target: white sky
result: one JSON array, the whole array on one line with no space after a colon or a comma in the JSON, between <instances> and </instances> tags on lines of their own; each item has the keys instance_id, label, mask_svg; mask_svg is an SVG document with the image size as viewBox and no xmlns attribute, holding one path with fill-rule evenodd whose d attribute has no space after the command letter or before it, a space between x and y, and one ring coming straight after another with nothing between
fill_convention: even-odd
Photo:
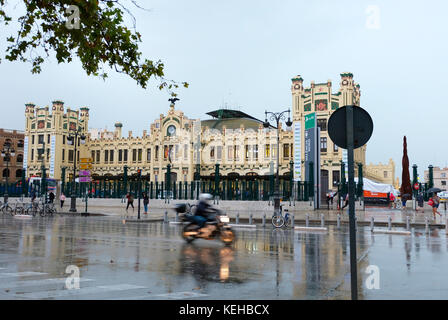
<instances>
[{"instance_id":1,"label":"white sky","mask_svg":"<svg viewBox=\"0 0 448 320\"><path fill-rule=\"evenodd\" d=\"M401 177L402 139L407 136L410 165L417 163L421 177L427 165L448 166L448 152L444 142L446 131L446 114L443 99L447 86L447 53L448 2L443 0L415 1L361 1L301 1L293 0L271 1L257 0L235 1L164 0L144 1L139 2L151 11L133 10L137 20L137 29L143 36L141 48L147 58L164 61L166 78L190 82L190 88L178 90L180 100L176 105L190 118L208 118L205 113L222 106L235 107L260 119L264 118L264 110L281 111L291 106L290 79L300 73L307 87L312 80L319 82L333 81L334 93L339 88L340 72L353 72L355 81L361 85L361 106L371 114L374 122L374 133L367 147L367 163L387 162L392 157L396 163L396 176ZM40 75L31 75L29 65L4 61L0 65L1 110L0 127L24 130L24 103L33 102L40 106L51 105L51 100L62 99L67 107L78 108L85 105L91 109L90 127L112 128L116 121L122 122L124 136L129 129L139 136L161 112L168 111L168 94L152 86L145 90L138 87L134 81L112 71L106 81L85 75L78 62L60 66L52 57L46 62ZM0 37L0 50L5 48L5 38L12 33L3 27ZM379 9L379 20L367 10L370 5ZM376 24L380 29L373 29L366 26Z\"/></svg>"}]
</instances>

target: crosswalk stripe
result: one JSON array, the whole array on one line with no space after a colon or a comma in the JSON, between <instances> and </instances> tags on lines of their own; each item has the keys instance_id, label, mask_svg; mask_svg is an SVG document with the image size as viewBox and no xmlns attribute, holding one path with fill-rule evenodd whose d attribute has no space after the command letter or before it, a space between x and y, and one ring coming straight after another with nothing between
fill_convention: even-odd
<instances>
[{"instance_id":1,"label":"crosswalk stripe","mask_svg":"<svg viewBox=\"0 0 448 320\"><path fill-rule=\"evenodd\" d=\"M147 287L128 284L119 284L117 285L100 286L92 287L82 287L79 289L74 289L70 290L66 289L62 290L55 290L35 292L31 293L19 294L14 295L17 297L32 299L56 298L61 297L83 295L89 294L104 293L114 291L122 291L126 290L143 289Z\"/></svg>"},{"instance_id":2,"label":"crosswalk stripe","mask_svg":"<svg viewBox=\"0 0 448 320\"><path fill-rule=\"evenodd\" d=\"M54 284L65 283L66 279L67 278L51 278L49 279L27 280L25 281L9 283L1 283L0 286L1 289L12 289L18 287L34 286L39 285ZM94 281L93 279L81 278L80 279L81 284L83 282Z\"/></svg>"},{"instance_id":3,"label":"crosswalk stripe","mask_svg":"<svg viewBox=\"0 0 448 320\"><path fill-rule=\"evenodd\" d=\"M27 276L40 275L44 275L48 273L34 272L19 272L17 273L0 273L0 277L18 277Z\"/></svg>"},{"instance_id":4,"label":"crosswalk stripe","mask_svg":"<svg viewBox=\"0 0 448 320\"><path fill-rule=\"evenodd\" d=\"M184 299L189 299L208 296L209 295L199 293L189 292L174 292L176 293L162 294L153 294L134 296L126 297L122 297L118 298L114 297L106 299L107 300L143 300L149 299L147 300L153 299L153 300L157 298L160 299L165 299L167 298L179 300Z\"/></svg>"}]
</instances>

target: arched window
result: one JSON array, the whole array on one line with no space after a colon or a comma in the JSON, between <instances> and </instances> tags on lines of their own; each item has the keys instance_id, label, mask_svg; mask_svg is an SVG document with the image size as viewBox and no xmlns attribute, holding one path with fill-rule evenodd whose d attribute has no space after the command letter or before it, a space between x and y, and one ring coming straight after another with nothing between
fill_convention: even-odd
<instances>
[{"instance_id":1,"label":"arched window","mask_svg":"<svg viewBox=\"0 0 448 320\"><path fill-rule=\"evenodd\" d=\"M4 178L9 177L10 173L9 175L10 172L9 169L4 169L2 174L2 178L3 176Z\"/></svg>"},{"instance_id":2,"label":"arched window","mask_svg":"<svg viewBox=\"0 0 448 320\"><path fill-rule=\"evenodd\" d=\"M17 145L19 149L20 148L23 148L24 146L24 141L23 140L19 140Z\"/></svg>"},{"instance_id":3,"label":"arched window","mask_svg":"<svg viewBox=\"0 0 448 320\"><path fill-rule=\"evenodd\" d=\"M20 153L17 157L17 161L18 163L22 163L23 161L23 155L21 154Z\"/></svg>"},{"instance_id":4,"label":"arched window","mask_svg":"<svg viewBox=\"0 0 448 320\"><path fill-rule=\"evenodd\" d=\"M22 176L22 169L18 169L17 171L16 169L16 178L21 178Z\"/></svg>"}]
</instances>

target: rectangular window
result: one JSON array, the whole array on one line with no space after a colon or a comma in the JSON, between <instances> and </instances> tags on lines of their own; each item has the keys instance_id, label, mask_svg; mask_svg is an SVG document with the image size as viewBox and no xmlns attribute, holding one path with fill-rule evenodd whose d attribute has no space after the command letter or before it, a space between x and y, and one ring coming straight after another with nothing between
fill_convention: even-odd
<instances>
[{"instance_id":1,"label":"rectangular window","mask_svg":"<svg viewBox=\"0 0 448 320\"><path fill-rule=\"evenodd\" d=\"M222 146L217 146L217 160L221 160L222 158Z\"/></svg>"},{"instance_id":2,"label":"rectangular window","mask_svg":"<svg viewBox=\"0 0 448 320\"><path fill-rule=\"evenodd\" d=\"M132 162L136 162L137 160L137 149L132 149Z\"/></svg>"},{"instance_id":3,"label":"rectangular window","mask_svg":"<svg viewBox=\"0 0 448 320\"><path fill-rule=\"evenodd\" d=\"M338 152L338 147L334 142L333 144L333 150L334 152Z\"/></svg>"},{"instance_id":4,"label":"rectangular window","mask_svg":"<svg viewBox=\"0 0 448 320\"><path fill-rule=\"evenodd\" d=\"M327 139L326 137L322 137L321 139L320 137L320 150L321 152L326 153L327 151Z\"/></svg>"},{"instance_id":5,"label":"rectangular window","mask_svg":"<svg viewBox=\"0 0 448 320\"><path fill-rule=\"evenodd\" d=\"M290 151L289 149L290 145L291 144L283 144L283 155L284 159L289 159Z\"/></svg>"},{"instance_id":6,"label":"rectangular window","mask_svg":"<svg viewBox=\"0 0 448 320\"><path fill-rule=\"evenodd\" d=\"M65 161L65 149L62 149L62 161Z\"/></svg>"},{"instance_id":7,"label":"rectangular window","mask_svg":"<svg viewBox=\"0 0 448 320\"><path fill-rule=\"evenodd\" d=\"M384 171L384 178L387 178L388 175L387 171Z\"/></svg>"},{"instance_id":8,"label":"rectangular window","mask_svg":"<svg viewBox=\"0 0 448 320\"><path fill-rule=\"evenodd\" d=\"M138 162L142 162L142 149L138 149Z\"/></svg>"},{"instance_id":9,"label":"rectangular window","mask_svg":"<svg viewBox=\"0 0 448 320\"><path fill-rule=\"evenodd\" d=\"M98 149L96 152L96 163L100 163L100 152Z\"/></svg>"},{"instance_id":10,"label":"rectangular window","mask_svg":"<svg viewBox=\"0 0 448 320\"><path fill-rule=\"evenodd\" d=\"M35 160L34 159L34 149L32 149L31 152L31 161Z\"/></svg>"},{"instance_id":11,"label":"rectangular window","mask_svg":"<svg viewBox=\"0 0 448 320\"><path fill-rule=\"evenodd\" d=\"M104 153L104 161L106 164L109 160L109 154L108 150L105 150Z\"/></svg>"},{"instance_id":12,"label":"rectangular window","mask_svg":"<svg viewBox=\"0 0 448 320\"><path fill-rule=\"evenodd\" d=\"M212 147L210 147L210 159L213 160L215 159L215 149L212 145Z\"/></svg>"},{"instance_id":13,"label":"rectangular window","mask_svg":"<svg viewBox=\"0 0 448 320\"><path fill-rule=\"evenodd\" d=\"M44 142L44 135L38 135L38 144L43 144Z\"/></svg>"},{"instance_id":14,"label":"rectangular window","mask_svg":"<svg viewBox=\"0 0 448 320\"><path fill-rule=\"evenodd\" d=\"M164 148L164 155L163 159L166 160L168 159L169 152L169 148L168 145L165 145Z\"/></svg>"},{"instance_id":15,"label":"rectangular window","mask_svg":"<svg viewBox=\"0 0 448 320\"><path fill-rule=\"evenodd\" d=\"M91 154L92 162L95 162L95 151L91 151Z\"/></svg>"},{"instance_id":16,"label":"rectangular window","mask_svg":"<svg viewBox=\"0 0 448 320\"><path fill-rule=\"evenodd\" d=\"M47 138L47 144L50 144L50 136L48 133Z\"/></svg>"},{"instance_id":17,"label":"rectangular window","mask_svg":"<svg viewBox=\"0 0 448 320\"><path fill-rule=\"evenodd\" d=\"M234 146L234 156L236 161L239 161L239 146Z\"/></svg>"},{"instance_id":18,"label":"rectangular window","mask_svg":"<svg viewBox=\"0 0 448 320\"><path fill-rule=\"evenodd\" d=\"M118 151L118 162L122 162L123 158L123 151L124 150L120 149Z\"/></svg>"},{"instance_id":19,"label":"rectangular window","mask_svg":"<svg viewBox=\"0 0 448 320\"><path fill-rule=\"evenodd\" d=\"M114 161L114 150L110 150L109 152L110 152L109 158L110 156L110 162L113 163Z\"/></svg>"},{"instance_id":20,"label":"rectangular window","mask_svg":"<svg viewBox=\"0 0 448 320\"><path fill-rule=\"evenodd\" d=\"M228 152L227 159L229 160L233 160L233 150L234 152L233 146L228 146Z\"/></svg>"},{"instance_id":21,"label":"rectangular window","mask_svg":"<svg viewBox=\"0 0 448 320\"><path fill-rule=\"evenodd\" d=\"M32 144L36 143L35 142L35 135L32 135Z\"/></svg>"},{"instance_id":22,"label":"rectangular window","mask_svg":"<svg viewBox=\"0 0 448 320\"><path fill-rule=\"evenodd\" d=\"M277 144L273 144L271 150L271 157L273 160L276 156L277 148Z\"/></svg>"},{"instance_id":23,"label":"rectangular window","mask_svg":"<svg viewBox=\"0 0 448 320\"><path fill-rule=\"evenodd\" d=\"M245 160L248 161L249 159L250 152L249 149L249 145L245 145Z\"/></svg>"},{"instance_id":24,"label":"rectangular window","mask_svg":"<svg viewBox=\"0 0 448 320\"><path fill-rule=\"evenodd\" d=\"M175 146L175 158L177 161L180 157L179 146L177 143Z\"/></svg>"},{"instance_id":25,"label":"rectangular window","mask_svg":"<svg viewBox=\"0 0 448 320\"><path fill-rule=\"evenodd\" d=\"M69 162L73 162L74 160L74 150L69 150L68 159Z\"/></svg>"},{"instance_id":26,"label":"rectangular window","mask_svg":"<svg viewBox=\"0 0 448 320\"><path fill-rule=\"evenodd\" d=\"M446 186L446 181L441 181L441 185L444 186Z\"/></svg>"},{"instance_id":27,"label":"rectangular window","mask_svg":"<svg viewBox=\"0 0 448 320\"><path fill-rule=\"evenodd\" d=\"M321 130L322 131L327 131L327 119L317 119L317 125Z\"/></svg>"},{"instance_id":28,"label":"rectangular window","mask_svg":"<svg viewBox=\"0 0 448 320\"><path fill-rule=\"evenodd\" d=\"M65 140L66 136L64 134L63 136L63 143L65 146Z\"/></svg>"},{"instance_id":29,"label":"rectangular window","mask_svg":"<svg viewBox=\"0 0 448 320\"><path fill-rule=\"evenodd\" d=\"M446 177L446 173L441 173L441 177L444 178Z\"/></svg>"},{"instance_id":30,"label":"rectangular window","mask_svg":"<svg viewBox=\"0 0 448 320\"><path fill-rule=\"evenodd\" d=\"M148 148L147 151L147 162L151 162L151 148Z\"/></svg>"},{"instance_id":31,"label":"rectangular window","mask_svg":"<svg viewBox=\"0 0 448 320\"><path fill-rule=\"evenodd\" d=\"M159 157L159 146L156 146L155 153L155 160L157 161Z\"/></svg>"},{"instance_id":32,"label":"rectangular window","mask_svg":"<svg viewBox=\"0 0 448 320\"><path fill-rule=\"evenodd\" d=\"M290 147L290 158L293 158L293 145L291 142Z\"/></svg>"},{"instance_id":33,"label":"rectangular window","mask_svg":"<svg viewBox=\"0 0 448 320\"><path fill-rule=\"evenodd\" d=\"M265 147L265 158L270 158L270 144L266 144Z\"/></svg>"},{"instance_id":34,"label":"rectangular window","mask_svg":"<svg viewBox=\"0 0 448 320\"><path fill-rule=\"evenodd\" d=\"M258 159L258 145L253 145L253 149L252 147L253 153L253 158L256 162Z\"/></svg>"},{"instance_id":35,"label":"rectangular window","mask_svg":"<svg viewBox=\"0 0 448 320\"><path fill-rule=\"evenodd\" d=\"M333 171L333 187L335 187L339 184L340 180L340 171Z\"/></svg>"},{"instance_id":36,"label":"rectangular window","mask_svg":"<svg viewBox=\"0 0 448 320\"><path fill-rule=\"evenodd\" d=\"M126 162L128 162L128 150L126 149L124 149L123 161Z\"/></svg>"}]
</instances>

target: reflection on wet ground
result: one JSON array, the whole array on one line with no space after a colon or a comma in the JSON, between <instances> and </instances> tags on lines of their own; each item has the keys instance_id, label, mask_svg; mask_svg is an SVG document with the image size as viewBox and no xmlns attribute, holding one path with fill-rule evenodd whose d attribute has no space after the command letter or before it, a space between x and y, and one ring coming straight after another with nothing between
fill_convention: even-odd
<instances>
[{"instance_id":1,"label":"reflection on wet ground","mask_svg":"<svg viewBox=\"0 0 448 320\"><path fill-rule=\"evenodd\" d=\"M313 233L271 228L236 229L237 240L230 248L217 241L199 240L187 245L180 236L181 227L160 223L124 223L119 219L107 217L61 217L20 220L2 215L0 223L0 299L230 299L234 300L267 299L350 299L349 236L347 227L330 226L327 233ZM431 234L425 234L425 230L413 230L412 236L377 234L371 234L369 228L359 227L357 235L358 263L359 279L359 299L447 299L447 282L445 275L448 265L447 253L448 247L444 230L431 230ZM66 285L66 267L73 264L79 268L81 280L79 290L67 290ZM371 275L365 271L371 264L379 267L379 289L369 289L367 285Z\"/></svg>"}]
</instances>

